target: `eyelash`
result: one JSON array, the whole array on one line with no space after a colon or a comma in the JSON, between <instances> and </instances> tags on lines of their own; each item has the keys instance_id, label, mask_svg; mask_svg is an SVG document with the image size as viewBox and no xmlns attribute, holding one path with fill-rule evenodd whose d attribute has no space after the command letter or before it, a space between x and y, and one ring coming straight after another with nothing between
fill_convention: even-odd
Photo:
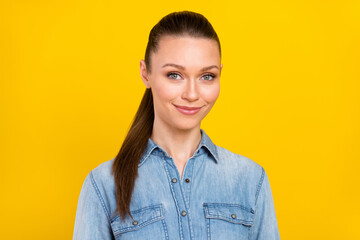
<instances>
[{"instance_id":1,"label":"eyelash","mask_svg":"<svg viewBox=\"0 0 360 240\"><path fill-rule=\"evenodd\" d=\"M175 72L170 72L172 73L168 73L167 76L168 77L171 79L178 80L170 77L172 75L176 75L181 76L181 75ZM206 80L206 81L210 81L214 79L216 76L212 74L206 74L201 77L204 77L209 76L212 78L210 80Z\"/></svg>"}]
</instances>

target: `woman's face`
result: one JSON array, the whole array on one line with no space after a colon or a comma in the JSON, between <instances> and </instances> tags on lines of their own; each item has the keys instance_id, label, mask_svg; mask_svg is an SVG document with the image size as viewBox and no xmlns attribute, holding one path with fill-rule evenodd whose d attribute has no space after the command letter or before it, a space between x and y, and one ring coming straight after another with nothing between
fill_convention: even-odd
<instances>
[{"instance_id":1,"label":"woman's face","mask_svg":"<svg viewBox=\"0 0 360 240\"><path fill-rule=\"evenodd\" d=\"M195 128L200 128L201 121L208 113L215 103L219 95L220 89L220 85L219 80L222 67L218 45L215 40L203 38L164 36L159 41L158 48L156 52L151 53L151 73L147 72L144 60L140 61L140 71L143 81L147 88L151 88L154 102L155 126L167 129L174 129L189 130Z\"/></svg>"}]
</instances>

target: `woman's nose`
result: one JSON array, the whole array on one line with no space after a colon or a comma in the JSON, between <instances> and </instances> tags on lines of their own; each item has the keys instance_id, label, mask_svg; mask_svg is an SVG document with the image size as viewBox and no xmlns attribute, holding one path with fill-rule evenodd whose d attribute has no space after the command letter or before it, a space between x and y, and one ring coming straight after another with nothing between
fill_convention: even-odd
<instances>
[{"instance_id":1,"label":"woman's nose","mask_svg":"<svg viewBox=\"0 0 360 240\"><path fill-rule=\"evenodd\" d=\"M199 96L199 90L195 79L193 79L186 81L186 84L185 84L182 96L183 98L188 100L189 101L193 101L198 100Z\"/></svg>"}]
</instances>

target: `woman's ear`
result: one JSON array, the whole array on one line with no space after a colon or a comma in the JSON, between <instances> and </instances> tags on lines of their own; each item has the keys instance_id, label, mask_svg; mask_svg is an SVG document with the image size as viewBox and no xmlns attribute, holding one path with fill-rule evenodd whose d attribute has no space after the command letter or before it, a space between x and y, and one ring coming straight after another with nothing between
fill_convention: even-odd
<instances>
[{"instance_id":1,"label":"woman's ear","mask_svg":"<svg viewBox=\"0 0 360 240\"><path fill-rule=\"evenodd\" d=\"M140 75L144 84L145 84L146 88L151 88L150 84L148 70L147 72L145 61L142 59L140 62Z\"/></svg>"},{"instance_id":2,"label":"woman's ear","mask_svg":"<svg viewBox=\"0 0 360 240\"><path fill-rule=\"evenodd\" d=\"M220 67L220 76L222 71L223 65L223 64L221 64Z\"/></svg>"}]
</instances>

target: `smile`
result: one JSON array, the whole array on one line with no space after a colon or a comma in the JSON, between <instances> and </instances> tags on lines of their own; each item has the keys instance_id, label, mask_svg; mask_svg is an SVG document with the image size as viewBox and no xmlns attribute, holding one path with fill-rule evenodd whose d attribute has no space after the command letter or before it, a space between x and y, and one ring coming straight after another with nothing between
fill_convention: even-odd
<instances>
[{"instance_id":1,"label":"smile","mask_svg":"<svg viewBox=\"0 0 360 240\"><path fill-rule=\"evenodd\" d=\"M191 115L195 114L200 111L201 107L195 107L179 106L174 104L174 105L178 111L186 115Z\"/></svg>"}]
</instances>

